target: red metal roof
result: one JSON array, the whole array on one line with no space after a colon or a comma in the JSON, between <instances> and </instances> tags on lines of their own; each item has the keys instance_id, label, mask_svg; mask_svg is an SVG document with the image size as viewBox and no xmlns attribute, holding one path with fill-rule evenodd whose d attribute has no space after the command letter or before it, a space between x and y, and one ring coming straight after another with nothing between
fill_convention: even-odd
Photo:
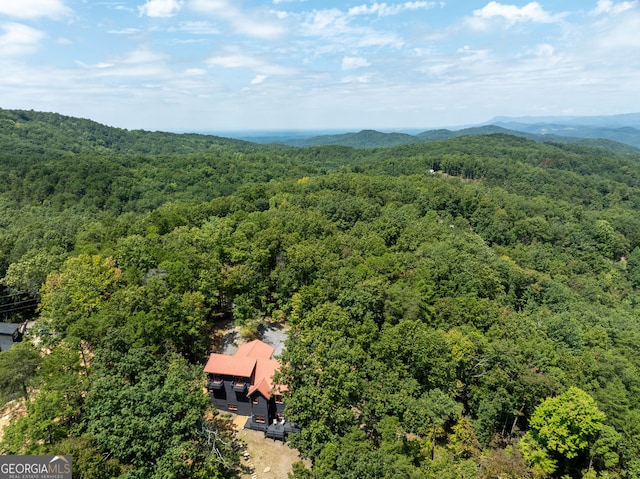
<instances>
[{"instance_id":1,"label":"red metal roof","mask_svg":"<svg viewBox=\"0 0 640 479\"><path fill-rule=\"evenodd\" d=\"M242 345L241 345L233 356L244 357L251 357L259 359L270 359L275 350L272 346L259 340L254 340L250 342Z\"/></svg>"},{"instance_id":2,"label":"red metal roof","mask_svg":"<svg viewBox=\"0 0 640 479\"><path fill-rule=\"evenodd\" d=\"M214 353L210 355L210 357L204 369L205 373L235 376L250 378L252 374L256 364L257 359L250 357L240 357Z\"/></svg>"},{"instance_id":3,"label":"red metal roof","mask_svg":"<svg viewBox=\"0 0 640 479\"><path fill-rule=\"evenodd\" d=\"M257 391L270 400L272 391L280 393L288 388L282 385L276 385L273 381L273 376L280 366L279 361L270 358L276 349L260 340L254 340L239 347L234 355L212 354L204 368L205 373L252 378L251 384L247 394L250 395Z\"/></svg>"},{"instance_id":4,"label":"red metal roof","mask_svg":"<svg viewBox=\"0 0 640 479\"><path fill-rule=\"evenodd\" d=\"M270 383L263 377L259 382L255 384L250 387L247 394L250 396L252 394L256 391L259 391L262 395L268 399L272 396L270 395L271 387Z\"/></svg>"},{"instance_id":5,"label":"red metal roof","mask_svg":"<svg viewBox=\"0 0 640 479\"><path fill-rule=\"evenodd\" d=\"M279 361L268 359L259 359L256 364L255 376L255 380L249 389L248 393L250 396L253 392L258 391L269 400L274 387L273 376L280 366Z\"/></svg>"}]
</instances>

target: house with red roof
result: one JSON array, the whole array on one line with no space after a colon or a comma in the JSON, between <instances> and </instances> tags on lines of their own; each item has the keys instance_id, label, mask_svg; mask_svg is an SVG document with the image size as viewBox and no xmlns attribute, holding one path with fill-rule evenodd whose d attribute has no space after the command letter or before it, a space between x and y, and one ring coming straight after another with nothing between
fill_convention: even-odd
<instances>
[{"instance_id":1,"label":"house with red roof","mask_svg":"<svg viewBox=\"0 0 640 479\"><path fill-rule=\"evenodd\" d=\"M276 384L273 378L280 365L279 361L272 358L275 349L268 344L259 340L254 340L239 347L234 355L218 354L211 354L204 368L208 378L207 387L212 403L217 409L249 417L245 426L246 428L265 431L271 437L283 439L287 432L295 432L295 427L284 420L282 394L287 389L286 385Z\"/></svg>"}]
</instances>

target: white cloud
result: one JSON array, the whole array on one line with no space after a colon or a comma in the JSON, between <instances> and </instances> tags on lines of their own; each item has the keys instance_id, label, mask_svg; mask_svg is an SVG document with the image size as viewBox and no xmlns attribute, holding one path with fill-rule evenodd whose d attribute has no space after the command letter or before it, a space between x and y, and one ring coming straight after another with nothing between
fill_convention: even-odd
<instances>
[{"instance_id":1,"label":"white cloud","mask_svg":"<svg viewBox=\"0 0 640 479\"><path fill-rule=\"evenodd\" d=\"M193 34L200 35L217 35L221 33L215 26L208 22L204 21L190 21L180 23L179 28L182 31Z\"/></svg>"},{"instance_id":2,"label":"white cloud","mask_svg":"<svg viewBox=\"0 0 640 479\"><path fill-rule=\"evenodd\" d=\"M604 14L611 15L616 15L627 10L634 8L638 6L638 0L630 1L626 1L615 3L611 0L598 0L596 8L592 12L593 14L598 15Z\"/></svg>"},{"instance_id":3,"label":"white cloud","mask_svg":"<svg viewBox=\"0 0 640 479\"><path fill-rule=\"evenodd\" d=\"M398 49L405 45L404 41L396 33L382 33L374 31L362 31L357 42L357 47L370 47L374 46L383 47L390 47Z\"/></svg>"},{"instance_id":4,"label":"white cloud","mask_svg":"<svg viewBox=\"0 0 640 479\"><path fill-rule=\"evenodd\" d=\"M615 58L619 58L621 64L625 64L629 66L635 66L635 63L629 61L630 55L634 54L640 46L640 37L637 33L640 29L640 12L635 11L613 19L608 19L598 25L600 31L592 36L593 44L593 49L597 52L607 56L603 59L610 63Z\"/></svg>"},{"instance_id":5,"label":"white cloud","mask_svg":"<svg viewBox=\"0 0 640 479\"><path fill-rule=\"evenodd\" d=\"M302 26L303 31L308 35L317 36L333 36L339 33L345 32L348 28L347 18L339 9L327 9L323 10L318 10L314 11L308 15Z\"/></svg>"},{"instance_id":6,"label":"white cloud","mask_svg":"<svg viewBox=\"0 0 640 479\"><path fill-rule=\"evenodd\" d=\"M304 35L322 37L333 43L327 50L331 52L343 51L346 46L357 47L386 47L399 48L404 45L404 41L395 33L386 33L377 31L369 27L353 26L349 23L355 17L336 9L327 9L323 10L315 10L306 15L306 19L302 22L300 31ZM317 52L321 53L323 49L317 48Z\"/></svg>"},{"instance_id":7,"label":"white cloud","mask_svg":"<svg viewBox=\"0 0 640 479\"><path fill-rule=\"evenodd\" d=\"M116 5L112 8L115 10L130 12L134 12L134 9L128 7L124 5Z\"/></svg>"},{"instance_id":8,"label":"white cloud","mask_svg":"<svg viewBox=\"0 0 640 479\"><path fill-rule=\"evenodd\" d=\"M126 28L122 29L116 29L108 30L108 33L112 34L121 35L136 35L140 33L140 30L137 28Z\"/></svg>"},{"instance_id":9,"label":"white cloud","mask_svg":"<svg viewBox=\"0 0 640 479\"><path fill-rule=\"evenodd\" d=\"M257 56L249 55L237 52L233 52L226 55L213 56L206 61L206 65L217 66L225 68L243 68L251 70L263 75L285 75L294 73L293 69L286 67L269 63Z\"/></svg>"},{"instance_id":10,"label":"white cloud","mask_svg":"<svg viewBox=\"0 0 640 479\"><path fill-rule=\"evenodd\" d=\"M443 63L430 66L419 68L418 71L429 74L433 76L440 76L452 69L455 65L451 63Z\"/></svg>"},{"instance_id":11,"label":"white cloud","mask_svg":"<svg viewBox=\"0 0 640 479\"><path fill-rule=\"evenodd\" d=\"M541 44L536 46L535 50L532 52L535 56L540 57L550 58L554 56L555 50L554 46L549 44Z\"/></svg>"},{"instance_id":12,"label":"white cloud","mask_svg":"<svg viewBox=\"0 0 640 479\"><path fill-rule=\"evenodd\" d=\"M389 5L385 3L379 3L375 2L370 5L362 5L350 8L348 11L348 15L352 16L359 15L368 15L389 16L398 14L408 10L428 9L436 6L436 2L428 1L416 1L412 2L407 2L400 4Z\"/></svg>"},{"instance_id":13,"label":"white cloud","mask_svg":"<svg viewBox=\"0 0 640 479\"><path fill-rule=\"evenodd\" d=\"M263 64L262 60L248 55L238 54L232 55L216 56L209 58L206 62L208 65L219 66L226 68L241 68L258 69Z\"/></svg>"},{"instance_id":14,"label":"white cloud","mask_svg":"<svg viewBox=\"0 0 640 479\"><path fill-rule=\"evenodd\" d=\"M419 57L423 57L431 55L433 51L431 48L422 48L414 47L416 48L412 48L411 52L413 56Z\"/></svg>"},{"instance_id":15,"label":"white cloud","mask_svg":"<svg viewBox=\"0 0 640 479\"><path fill-rule=\"evenodd\" d=\"M262 83L269 77L266 75L259 74L254 77L250 83L252 85L257 85Z\"/></svg>"},{"instance_id":16,"label":"white cloud","mask_svg":"<svg viewBox=\"0 0 640 479\"><path fill-rule=\"evenodd\" d=\"M165 61L168 57L163 53L157 52L152 50L148 47L142 46L125 54L125 55L119 58L119 62L126 64L145 64L161 62Z\"/></svg>"},{"instance_id":17,"label":"white cloud","mask_svg":"<svg viewBox=\"0 0 640 479\"><path fill-rule=\"evenodd\" d=\"M365 58L361 57L344 57L342 61L342 70L349 70L367 67L371 65L369 61Z\"/></svg>"},{"instance_id":18,"label":"white cloud","mask_svg":"<svg viewBox=\"0 0 640 479\"><path fill-rule=\"evenodd\" d=\"M558 22L565 15L552 15L544 10L540 4L536 2L531 2L524 6L520 7L513 5L503 4L493 1L491 1L481 9L474 10L472 17L468 18L468 22L471 27L477 30L485 30L489 26L488 22L495 20L500 20L504 22L509 26L522 22L543 23L549 23Z\"/></svg>"},{"instance_id":19,"label":"white cloud","mask_svg":"<svg viewBox=\"0 0 640 479\"><path fill-rule=\"evenodd\" d=\"M151 17L173 17L179 12L182 7L183 2L176 0L147 0L146 3L138 8L141 15L145 15Z\"/></svg>"},{"instance_id":20,"label":"white cloud","mask_svg":"<svg viewBox=\"0 0 640 479\"><path fill-rule=\"evenodd\" d=\"M206 74L206 70L198 68L191 68L186 70L185 70L184 74L188 77L200 77L205 75Z\"/></svg>"},{"instance_id":21,"label":"white cloud","mask_svg":"<svg viewBox=\"0 0 640 479\"><path fill-rule=\"evenodd\" d=\"M79 60L76 60L75 63L83 69L85 70L106 69L111 68L116 66L115 64L103 62L100 62L96 64L92 65L83 62Z\"/></svg>"},{"instance_id":22,"label":"white cloud","mask_svg":"<svg viewBox=\"0 0 640 479\"><path fill-rule=\"evenodd\" d=\"M341 83L348 83L365 84L370 83L371 79L372 78L368 75L363 75L359 76L352 76L346 77L341 80Z\"/></svg>"},{"instance_id":23,"label":"white cloud","mask_svg":"<svg viewBox=\"0 0 640 479\"><path fill-rule=\"evenodd\" d=\"M72 11L60 0L2 0L0 3L0 13L12 17L23 19L27 19L40 18L44 17L57 19L69 15Z\"/></svg>"},{"instance_id":24,"label":"white cloud","mask_svg":"<svg viewBox=\"0 0 640 479\"><path fill-rule=\"evenodd\" d=\"M122 55L112 57L107 60L92 65L77 61L75 62L84 69L89 74L94 77L132 77L155 79L166 81L174 76L165 64L168 58L166 54L155 51L145 46L142 46Z\"/></svg>"},{"instance_id":25,"label":"white cloud","mask_svg":"<svg viewBox=\"0 0 640 479\"><path fill-rule=\"evenodd\" d=\"M0 34L0 56L8 57L9 56L17 56L35 53L45 36L43 32L22 24L16 23L5 23L0 26L4 33Z\"/></svg>"},{"instance_id":26,"label":"white cloud","mask_svg":"<svg viewBox=\"0 0 640 479\"><path fill-rule=\"evenodd\" d=\"M287 18L289 18L290 15L289 12L284 11L280 10L269 10L269 13L275 15L278 19L283 20Z\"/></svg>"},{"instance_id":27,"label":"white cloud","mask_svg":"<svg viewBox=\"0 0 640 479\"><path fill-rule=\"evenodd\" d=\"M457 50L458 54L462 55L463 61L471 61L482 60L488 57L488 50L482 50L472 49L468 44Z\"/></svg>"},{"instance_id":28,"label":"white cloud","mask_svg":"<svg viewBox=\"0 0 640 479\"><path fill-rule=\"evenodd\" d=\"M229 0L190 0L189 7L199 13L210 15L228 22L237 33L245 34L253 37L269 39L277 37L283 34L284 30L277 14L268 11L252 10L243 10L238 7L237 2Z\"/></svg>"}]
</instances>

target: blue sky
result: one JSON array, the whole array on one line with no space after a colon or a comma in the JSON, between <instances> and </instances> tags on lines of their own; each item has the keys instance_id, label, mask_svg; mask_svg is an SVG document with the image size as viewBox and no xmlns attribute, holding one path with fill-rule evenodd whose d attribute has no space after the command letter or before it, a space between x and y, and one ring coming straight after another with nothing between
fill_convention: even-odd
<instances>
[{"instance_id":1,"label":"blue sky","mask_svg":"<svg viewBox=\"0 0 640 479\"><path fill-rule=\"evenodd\" d=\"M51 111L93 119L112 126L152 130L213 131L288 129L379 129L428 128L479 123L498 115L598 115L640 111L640 0L542 0L537 2L445 1L223 0L0 0L0 107Z\"/></svg>"}]
</instances>

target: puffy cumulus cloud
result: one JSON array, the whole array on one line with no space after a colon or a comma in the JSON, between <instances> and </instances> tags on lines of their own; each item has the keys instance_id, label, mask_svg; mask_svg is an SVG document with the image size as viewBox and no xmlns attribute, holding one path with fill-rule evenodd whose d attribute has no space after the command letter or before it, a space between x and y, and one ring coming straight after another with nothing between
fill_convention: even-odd
<instances>
[{"instance_id":1,"label":"puffy cumulus cloud","mask_svg":"<svg viewBox=\"0 0 640 479\"><path fill-rule=\"evenodd\" d=\"M22 24L16 23L5 23L0 25L0 29L4 32L0 36L0 57L19 56L35 53L45 36L43 32Z\"/></svg>"},{"instance_id":2,"label":"puffy cumulus cloud","mask_svg":"<svg viewBox=\"0 0 640 479\"><path fill-rule=\"evenodd\" d=\"M636 8L639 2L637 0L631 1L626 1L615 3L611 0L598 0L596 8L592 12L593 14L598 15L615 15L630 9Z\"/></svg>"},{"instance_id":3,"label":"puffy cumulus cloud","mask_svg":"<svg viewBox=\"0 0 640 479\"><path fill-rule=\"evenodd\" d=\"M361 57L344 57L342 61L342 70L351 70L371 66L370 62L365 58Z\"/></svg>"},{"instance_id":4,"label":"puffy cumulus cloud","mask_svg":"<svg viewBox=\"0 0 640 479\"><path fill-rule=\"evenodd\" d=\"M468 18L468 22L471 27L478 30L483 30L488 28L490 22L496 20L503 21L510 26L521 22L544 23L551 23L560 21L563 15L552 15L544 10L538 2L531 2L522 7L500 3L495 1L491 1L481 9L474 10L472 17Z\"/></svg>"},{"instance_id":5,"label":"puffy cumulus cloud","mask_svg":"<svg viewBox=\"0 0 640 479\"><path fill-rule=\"evenodd\" d=\"M182 2L178 0L148 0L145 4L139 7L140 16L145 15L151 17L173 17L179 12L182 7Z\"/></svg>"},{"instance_id":6,"label":"puffy cumulus cloud","mask_svg":"<svg viewBox=\"0 0 640 479\"><path fill-rule=\"evenodd\" d=\"M247 10L241 8L236 1L225 0L190 0L189 7L196 12L214 17L228 22L236 33L244 34L249 36L266 39L278 37L284 33L284 29L280 21L280 16L272 11L258 10L253 9Z\"/></svg>"},{"instance_id":7,"label":"puffy cumulus cloud","mask_svg":"<svg viewBox=\"0 0 640 479\"><path fill-rule=\"evenodd\" d=\"M23 19L46 18L52 18L56 19L71 15L71 10L60 0L2 0L0 3L0 14L6 15L11 17Z\"/></svg>"},{"instance_id":8,"label":"puffy cumulus cloud","mask_svg":"<svg viewBox=\"0 0 640 479\"><path fill-rule=\"evenodd\" d=\"M354 16L357 15L370 15L387 16L396 15L405 11L410 10L426 9L433 8L436 4L436 2L428 1L415 1L413 2L407 2L399 4L395 4L389 5L385 3L379 3L375 2L370 5L362 5L353 7L348 10L348 15Z\"/></svg>"}]
</instances>

